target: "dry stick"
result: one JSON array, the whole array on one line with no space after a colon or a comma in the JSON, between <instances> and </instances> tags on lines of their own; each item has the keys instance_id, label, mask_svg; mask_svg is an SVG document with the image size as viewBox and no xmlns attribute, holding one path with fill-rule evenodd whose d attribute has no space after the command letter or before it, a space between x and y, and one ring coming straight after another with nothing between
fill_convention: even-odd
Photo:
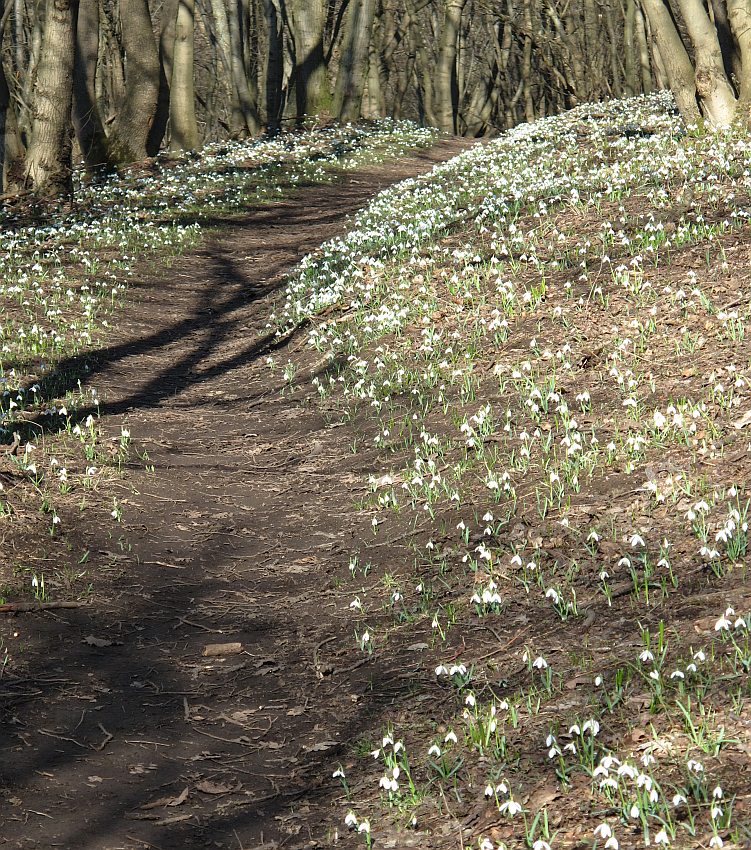
<instances>
[{"instance_id":1,"label":"dry stick","mask_svg":"<svg viewBox=\"0 0 751 850\"><path fill-rule=\"evenodd\" d=\"M54 601L49 602L7 603L0 605L0 613L15 613L59 609L70 609L84 607L90 603L82 601Z\"/></svg>"}]
</instances>

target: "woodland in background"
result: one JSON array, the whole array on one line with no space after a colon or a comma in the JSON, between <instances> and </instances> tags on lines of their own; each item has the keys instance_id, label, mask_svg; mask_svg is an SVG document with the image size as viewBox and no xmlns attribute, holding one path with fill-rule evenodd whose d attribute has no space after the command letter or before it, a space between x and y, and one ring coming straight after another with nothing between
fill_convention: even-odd
<instances>
[{"instance_id":1,"label":"woodland in background","mask_svg":"<svg viewBox=\"0 0 751 850\"><path fill-rule=\"evenodd\" d=\"M71 163L82 159L92 174L153 156L161 149L192 150L212 140L249 137L308 121L407 118L461 135L482 136L575 106L581 102L637 94L672 85L691 75L696 32L681 23L694 4L714 29L718 9L732 12L746 0L713 0L708 7L697 0L621 0L162 0L0 0L2 63L0 71L0 137L3 147L2 192L26 189L52 196L71 192ZM733 34L729 28L727 84L734 98L741 98L740 51L732 59ZM704 66L696 68L693 107L701 115ZM675 70L675 54L682 48L683 78Z\"/></svg>"}]
</instances>

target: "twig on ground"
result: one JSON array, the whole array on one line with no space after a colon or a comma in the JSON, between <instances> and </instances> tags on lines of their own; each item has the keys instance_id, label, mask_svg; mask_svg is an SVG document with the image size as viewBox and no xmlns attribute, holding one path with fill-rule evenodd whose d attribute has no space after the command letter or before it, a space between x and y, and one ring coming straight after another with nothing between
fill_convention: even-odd
<instances>
[{"instance_id":1,"label":"twig on ground","mask_svg":"<svg viewBox=\"0 0 751 850\"><path fill-rule=\"evenodd\" d=\"M50 602L28 602L6 603L0 605L0 613L18 613L38 611L58 609L70 609L84 607L90 603L83 601L54 601Z\"/></svg>"}]
</instances>

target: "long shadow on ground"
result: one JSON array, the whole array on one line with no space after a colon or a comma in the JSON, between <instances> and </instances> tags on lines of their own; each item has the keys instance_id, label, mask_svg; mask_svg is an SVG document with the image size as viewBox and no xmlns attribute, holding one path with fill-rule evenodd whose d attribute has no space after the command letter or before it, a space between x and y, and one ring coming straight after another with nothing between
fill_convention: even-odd
<instances>
[{"instance_id":1,"label":"long shadow on ground","mask_svg":"<svg viewBox=\"0 0 751 850\"><path fill-rule=\"evenodd\" d=\"M0 634L22 664L1 677L0 808L5 826L2 842L10 847L143 848L251 847L274 839L288 846L329 846L344 810L331 780L332 764L345 760L353 741L375 726L382 711L421 686L398 669L362 661L349 651L353 639L344 601L335 590L355 540L367 533L366 521L351 517L352 479L361 473L340 429L328 427L303 394L282 396L279 370L272 373L264 361L277 343L266 327L273 295L299 257L342 229L347 217L386 184L417 173L463 148L446 144L388 167L348 176L334 186L309 186L291 200L247 217L165 272L145 274L115 340L91 357L88 380L105 400L100 410L109 429L126 423L154 469L130 468L122 492L123 524L80 522L80 541L91 553L90 574L96 574L94 603L86 608L2 620ZM80 375L81 361L73 359L48 378L48 390ZM208 644L240 642L241 653L204 655Z\"/></svg>"}]
</instances>

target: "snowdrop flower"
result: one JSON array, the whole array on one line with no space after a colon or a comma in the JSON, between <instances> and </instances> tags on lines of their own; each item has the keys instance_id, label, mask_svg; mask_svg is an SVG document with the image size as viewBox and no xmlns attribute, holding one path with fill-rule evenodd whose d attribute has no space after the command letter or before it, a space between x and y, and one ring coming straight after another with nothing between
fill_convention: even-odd
<instances>
[{"instance_id":1,"label":"snowdrop flower","mask_svg":"<svg viewBox=\"0 0 751 850\"><path fill-rule=\"evenodd\" d=\"M522 811L522 806L517 802L513 800L507 800L499 807L499 811L503 814L507 814L511 817L513 817L517 814Z\"/></svg>"},{"instance_id":2,"label":"snowdrop flower","mask_svg":"<svg viewBox=\"0 0 751 850\"><path fill-rule=\"evenodd\" d=\"M533 662L533 667L540 670L546 669L548 666L548 664L544 657L538 656Z\"/></svg>"},{"instance_id":3,"label":"snowdrop flower","mask_svg":"<svg viewBox=\"0 0 751 850\"><path fill-rule=\"evenodd\" d=\"M539 839L533 843L533 850L551 850L550 844L542 839Z\"/></svg>"},{"instance_id":4,"label":"snowdrop flower","mask_svg":"<svg viewBox=\"0 0 751 850\"><path fill-rule=\"evenodd\" d=\"M644 539L638 534L634 533L630 539L630 544L632 548L636 548L637 546L644 547L645 545Z\"/></svg>"},{"instance_id":5,"label":"snowdrop flower","mask_svg":"<svg viewBox=\"0 0 751 850\"><path fill-rule=\"evenodd\" d=\"M676 793L672 799L672 803L674 808L678 808L687 802L686 797L680 793Z\"/></svg>"},{"instance_id":6,"label":"snowdrop flower","mask_svg":"<svg viewBox=\"0 0 751 850\"><path fill-rule=\"evenodd\" d=\"M633 804L629 811L629 816L633 819L640 819L640 810L638 804Z\"/></svg>"},{"instance_id":7,"label":"snowdrop flower","mask_svg":"<svg viewBox=\"0 0 751 850\"><path fill-rule=\"evenodd\" d=\"M458 740L456 735L453 731L449 731L446 735L444 739L444 743L457 743Z\"/></svg>"},{"instance_id":8,"label":"snowdrop flower","mask_svg":"<svg viewBox=\"0 0 751 850\"><path fill-rule=\"evenodd\" d=\"M363 833L368 834L370 833L370 824L367 819L363 819L359 824L357 828L358 833L363 834Z\"/></svg>"},{"instance_id":9,"label":"snowdrop flower","mask_svg":"<svg viewBox=\"0 0 751 850\"><path fill-rule=\"evenodd\" d=\"M350 828L354 828L358 825L358 820L355 813L350 809L345 817L345 825Z\"/></svg>"},{"instance_id":10,"label":"snowdrop flower","mask_svg":"<svg viewBox=\"0 0 751 850\"><path fill-rule=\"evenodd\" d=\"M709 847L714 849L715 848L722 848L724 843L722 838L717 834L712 836L709 842Z\"/></svg>"},{"instance_id":11,"label":"snowdrop flower","mask_svg":"<svg viewBox=\"0 0 751 850\"><path fill-rule=\"evenodd\" d=\"M714 628L715 631L722 631L729 630L731 626L731 622L724 613L715 623Z\"/></svg>"},{"instance_id":12,"label":"snowdrop flower","mask_svg":"<svg viewBox=\"0 0 751 850\"><path fill-rule=\"evenodd\" d=\"M340 767L339 766L332 774L332 778L344 778L345 776L344 770Z\"/></svg>"},{"instance_id":13,"label":"snowdrop flower","mask_svg":"<svg viewBox=\"0 0 751 850\"><path fill-rule=\"evenodd\" d=\"M428 751L428 756L432 756L441 757L441 749L437 744L433 744Z\"/></svg>"},{"instance_id":14,"label":"snowdrop flower","mask_svg":"<svg viewBox=\"0 0 751 850\"><path fill-rule=\"evenodd\" d=\"M655 835L654 840L654 844L658 846L669 846L669 838L664 828Z\"/></svg>"}]
</instances>

